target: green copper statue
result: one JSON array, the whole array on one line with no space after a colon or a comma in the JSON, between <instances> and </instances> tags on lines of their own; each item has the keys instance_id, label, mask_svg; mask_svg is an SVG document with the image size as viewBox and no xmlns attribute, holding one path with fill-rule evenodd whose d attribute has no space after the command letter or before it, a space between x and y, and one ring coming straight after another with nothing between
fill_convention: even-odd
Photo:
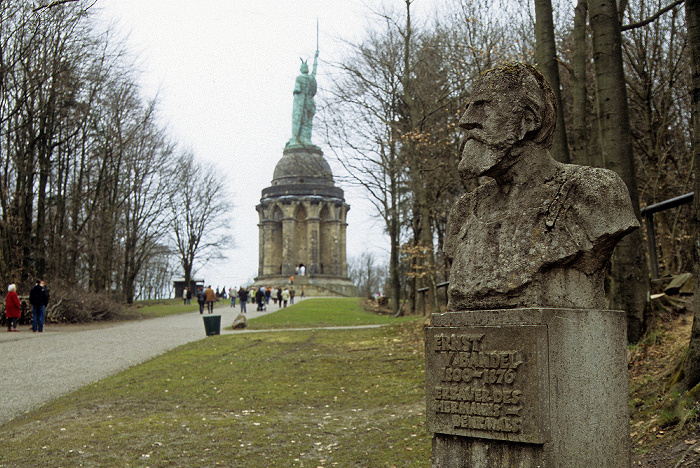
<instances>
[{"instance_id":1,"label":"green copper statue","mask_svg":"<svg viewBox=\"0 0 700 468\"><path fill-rule=\"evenodd\" d=\"M297 76L293 93L294 97L292 121L292 137L285 146L288 147L302 147L315 146L311 143L312 123L316 108L314 99L317 89L316 75L317 67L317 61L319 53L317 49L315 55L312 72L309 75L309 68L307 62L302 59L302 63L300 68L301 74Z\"/></svg>"}]
</instances>

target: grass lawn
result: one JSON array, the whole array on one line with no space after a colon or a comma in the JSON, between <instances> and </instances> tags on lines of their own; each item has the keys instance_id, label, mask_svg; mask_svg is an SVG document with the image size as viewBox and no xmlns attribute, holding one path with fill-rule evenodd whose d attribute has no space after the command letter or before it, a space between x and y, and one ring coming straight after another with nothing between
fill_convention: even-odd
<instances>
[{"instance_id":1,"label":"grass lawn","mask_svg":"<svg viewBox=\"0 0 700 468\"><path fill-rule=\"evenodd\" d=\"M183 299L163 299L161 300L138 301L132 305L125 308L123 312L125 317L130 318L136 317L144 319L149 318L156 318L188 312L198 311L199 307L196 300L192 300L190 305L184 305Z\"/></svg>"},{"instance_id":2,"label":"grass lawn","mask_svg":"<svg viewBox=\"0 0 700 468\"><path fill-rule=\"evenodd\" d=\"M405 320L397 324L375 329L292 331L214 336L184 346L62 398L0 427L4 444L0 454L0 466L14 467L97 466L180 467L207 466L259 467L424 467L430 464L430 437L424 427L424 363L421 319ZM297 315L296 327L314 323L345 324L339 317L312 318L318 312L313 300L307 300L279 313ZM359 322L350 300L331 309L344 310L353 324Z\"/></svg>"},{"instance_id":3,"label":"grass lawn","mask_svg":"<svg viewBox=\"0 0 700 468\"><path fill-rule=\"evenodd\" d=\"M358 298L314 298L304 300L276 312L249 321L249 329L264 329L297 328L364 325L400 323L415 320L417 317L405 317L395 318L389 315L379 315L364 310L361 306Z\"/></svg>"}]
</instances>

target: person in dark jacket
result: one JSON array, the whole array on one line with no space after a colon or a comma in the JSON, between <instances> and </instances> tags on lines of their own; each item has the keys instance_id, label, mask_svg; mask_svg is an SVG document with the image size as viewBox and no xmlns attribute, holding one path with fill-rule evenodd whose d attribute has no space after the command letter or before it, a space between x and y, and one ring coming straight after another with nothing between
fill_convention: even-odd
<instances>
[{"instance_id":1,"label":"person in dark jacket","mask_svg":"<svg viewBox=\"0 0 700 468\"><path fill-rule=\"evenodd\" d=\"M241 309L241 313L246 313L246 305L248 301L248 292L242 285L238 291L238 295Z\"/></svg>"},{"instance_id":2,"label":"person in dark jacket","mask_svg":"<svg viewBox=\"0 0 700 468\"><path fill-rule=\"evenodd\" d=\"M263 311L264 309L264 304L265 294L263 289L262 287L256 292L255 297L257 305L257 311Z\"/></svg>"},{"instance_id":3,"label":"person in dark jacket","mask_svg":"<svg viewBox=\"0 0 700 468\"><path fill-rule=\"evenodd\" d=\"M32 306L32 332L43 332L43 328L45 317L45 311L49 301L49 296L48 291L43 280L37 279L34 287L30 291L29 301Z\"/></svg>"},{"instance_id":4,"label":"person in dark jacket","mask_svg":"<svg viewBox=\"0 0 700 468\"><path fill-rule=\"evenodd\" d=\"M203 314L204 309L205 305L206 297L204 290L202 286L199 286L197 292L196 291L197 302L198 300L200 314Z\"/></svg>"}]
</instances>

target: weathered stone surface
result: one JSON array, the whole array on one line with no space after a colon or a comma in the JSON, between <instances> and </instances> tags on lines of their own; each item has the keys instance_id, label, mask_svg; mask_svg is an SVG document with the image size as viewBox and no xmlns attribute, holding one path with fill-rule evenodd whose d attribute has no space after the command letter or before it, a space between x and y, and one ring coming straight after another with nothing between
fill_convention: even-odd
<instances>
[{"instance_id":1,"label":"weathered stone surface","mask_svg":"<svg viewBox=\"0 0 700 468\"><path fill-rule=\"evenodd\" d=\"M542 75L529 65L507 64L483 74L474 85L469 105L459 124L465 132L458 169L464 180L485 175L493 179L460 199L451 210L446 232L445 254L452 262L447 313L431 315L431 327L426 328L426 383L428 428L433 431L433 466L442 468L539 467L629 467L629 412L627 398L626 333L625 312L604 310L603 276L615 244L638 225L625 184L613 171L558 163L549 155L556 115L554 94Z\"/></svg>"},{"instance_id":2,"label":"weathered stone surface","mask_svg":"<svg viewBox=\"0 0 700 468\"><path fill-rule=\"evenodd\" d=\"M453 409L436 402L444 396L434 387L444 387L446 372L442 362L460 351L442 351L445 345L448 349L453 342L436 337L456 335L481 337L477 346L484 344L484 352L505 351L522 351L523 359L510 386L479 381L477 386L488 391L479 396L494 399L496 389L512 391L520 390L518 405L522 406L520 431L508 434L497 431L476 430L466 438L460 429L434 431L433 467L465 467L484 468L497 466L542 467L629 467L629 413L627 392L626 333L625 314L620 311L569 309L526 308L443 313L431 315L431 327L426 328L426 404L428 427L432 428L442 409ZM459 395L471 395L461 388L474 383L459 381L459 390L448 393L449 401L459 401ZM469 357L459 356L459 364L466 363L461 369L482 371ZM511 403L498 409L503 413L516 406ZM476 410L486 411L488 404Z\"/></svg>"},{"instance_id":3,"label":"weathered stone surface","mask_svg":"<svg viewBox=\"0 0 700 468\"><path fill-rule=\"evenodd\" d=\"M541 444L549 440L549 426L548 345L547 327L542 325L519 325L515 326L457 327L430 327L426 329L426 379L427 399L426 403L427 427L430 432Z\"/></svg>"},{"instance_id":4,"label":"weathered stone surface","mask_svg":"<svg viewBox=\"0 0 700 468\"><path fill-rule=\"evenodd\" d=\"M238 314L234 320L232 325L233 329L242 329L247 327L247 319L245 315L241 314Z\"/></svg>"},{"instance_id":5,"label":"weathered stone surface","mask_svg":"<svg viewBox=\"0 0 700 468\"><path fill-rule=\"evenodd\" d=\"M453 206L448 223L444 251L451 262L448 310L467 310L509 307L545 306L550 307L605 308L603 282L605 269L615 244L626 234L638 226L624 182L613 171L558 163L549 154L555 119L553 93L538 71L517 63L484 74L475 85L470 105L460 121L465 137L459 170L462 177L490 176L493 180L466 194Z\"/></svg>"}]
</instances>

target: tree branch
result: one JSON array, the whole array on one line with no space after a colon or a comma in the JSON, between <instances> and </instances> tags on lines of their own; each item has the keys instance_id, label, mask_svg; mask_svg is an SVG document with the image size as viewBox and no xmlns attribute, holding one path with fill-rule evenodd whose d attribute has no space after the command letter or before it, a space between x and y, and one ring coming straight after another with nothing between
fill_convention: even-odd
<instances>
[{"instance_id":1,"label":"tree branch","mask_svg":"<svg viewBox=\"0 0 700 468\"><path fill-rule=\"evenodd\" d=\"M33 9L33 12L37 12L43 9L49 9L60 5L69 3L73 2L77 2L80 0L57 0L47 5L45 5L39 6Z\"/></svg>"},{"instance_id":2,"label":"tree branch","mask_svg":"<svg viewBox=\"0 0 700 468\"><path fill-rule=\"evenodd\" d=\"M676 0L675 2L660 10L654 15L646 19L639 22L626 25L622 26L621 31L625 31L642 27L654 21L667 12L676 7L684 3L686 0Z\"/></svg>"}]
</instances>

